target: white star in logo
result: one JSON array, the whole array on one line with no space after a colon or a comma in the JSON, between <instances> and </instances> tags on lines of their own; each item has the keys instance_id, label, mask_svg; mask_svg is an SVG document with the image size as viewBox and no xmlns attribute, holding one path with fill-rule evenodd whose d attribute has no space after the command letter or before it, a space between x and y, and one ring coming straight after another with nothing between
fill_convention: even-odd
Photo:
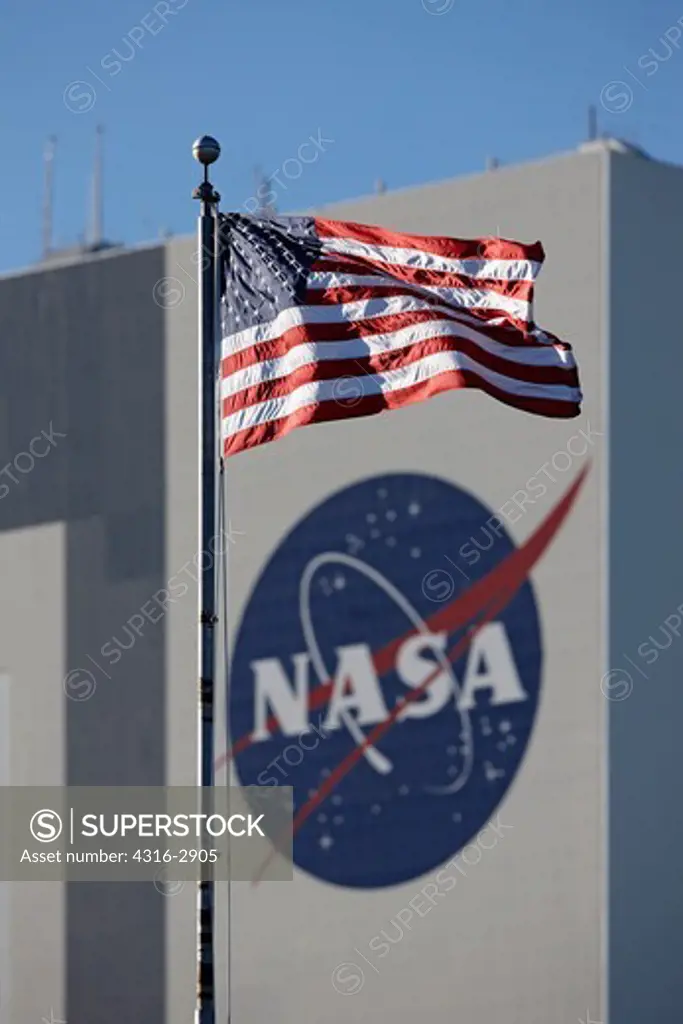
<instances>
[{"instance_id":1,"label":"white star in logo","mask_svg":"<svg viewBox=\"0 0 683 1024\"><path fill-rule=\"evenodd\" d=\"M54 1017L54 1011L52 1007L50 1009L50 1019L43 1017L41 1019L42 1024L66 1024L66 1021Z\"/></svg>"}]
</instances>

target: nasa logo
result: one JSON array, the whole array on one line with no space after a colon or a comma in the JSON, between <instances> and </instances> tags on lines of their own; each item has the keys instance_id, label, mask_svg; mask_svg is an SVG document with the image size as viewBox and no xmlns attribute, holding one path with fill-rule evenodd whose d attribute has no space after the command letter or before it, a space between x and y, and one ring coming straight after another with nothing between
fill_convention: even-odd
<instances>
[{"instance_id":1,"label":"nasa logo","mask_svg":"<svg viewBox=\"0 0 683 1024\"><path fill-rule=\"evenodd\" d=\"M294 860L298 867L327 882L354 888L374 888L398 884L422 875L455 855L491 818L519 769L533 728L539 697L542 657L538 610L528 572L567 512L560 510L546 537L525 555L483 503L447 481L420 474L393 474L363 481L330 497L301 520L283 540L261 573L244 611L232 658L230 716L236 770L242 785L292 785L295 817ZM477 536L477 561L436 579L433 570ZM340 777L340 768L352 758L356 763ZM496 531L481 532L485 523L496 522Z\"/></svg>"}]
</instances>

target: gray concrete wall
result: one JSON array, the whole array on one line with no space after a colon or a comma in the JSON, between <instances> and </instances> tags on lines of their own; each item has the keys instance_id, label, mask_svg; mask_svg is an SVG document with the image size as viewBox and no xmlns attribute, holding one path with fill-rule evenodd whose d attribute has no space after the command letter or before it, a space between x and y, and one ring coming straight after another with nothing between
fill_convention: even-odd
<instances>
[{"instance_id":1,"label":"gray concrete wall","mask_svg":"<svg viewBox=\"0 0 683 1024\"><path fill-rule=\"evenodd\" d=\"M9 756L5 752L5 785L60 785L65 779L67 703L62 688L67 652L66 623L66 528L63 522L0 533L0 562L4 582L0 590L0 626L1 672L5 687L2 711L7 716L0 730L9 740ZM6 917L2 923L9 941L0 976L0 1022L10 1024L18 1020L39 1020L53 1006L57 1013L63 1011L67 1001L65 928L66 894L62 885L3 883Z\"/></svg>"},{"instance_id":2,"label":"gray concrete wall","mask_svg":"<svg viewBox=\"0 0 683 1024\"><path fill-rule=\"evenodd\" d=\"M3 571L0 666L10 681L12 749L11 777L14 784L162 784L165 771L165 659L162 622L140 638L126 630L126 623L164 582L164 317L151 292L163 264L163 247L132 252L0 279L1 383L0 462L12 464L16 481L0 502L0 536ZM70 1021L165 1020L164 977L165 900L151 885L12 886L12 972L13 994L8 1021L48 1018L50 1007ZM51 424L55 431L53 447L30 468L28 458L16 459Z\"/></svg>"},{"instance_id":3,"label":"gray concrete wall","mask_svg":"<svg viewBox=\"0 0 683 1024\"><path fill-rule=\"evenodd\" d=\"M541 611L545 657L541 708L527 756L502 805L503 819L515 827L508 838L382 961L368 967L358 953L432 877L428 875L388 889L350 890L326 884L298 871L292 885L234 886L232 902L233 956L233 1019L242 1024L273 1018L290 1024L303 1019L340 1024L346 1020L412 1022L417 1010L434 1022L451 1020L453 1014L490 1024L503 1019L520 1024L601 1016L604 997L602 978L604 785L604 701L598 688L604 660L602 591L606 553L602 539L604 442L602 297L604 248L602 192L603 155L582 155L325 209L322 215L384 224L398 229L469 236L498 232L524 240L542 238L549 257L538 287L538 321L575 343L587 396L582 420L563 424L524 416L476 393L446 394L421 405L378 417L299 430L281 442L234 458L228 464L230 518L243 533L231 549L230 623L233 641L249 594L270 554L297 521L328 495L358 480L387 472L428 472L459 485L497 510L588 423L601 434L591 448L593 466L578 503L552 547L532 573ZM510 531L520 544L555 506L585 460L575 459ZM364 987L351 997L337 993L331 983L332 972L344 961L365 972ZM175 311L177 340L192 329L194 310L184 303ZM177 960L171 973L179 995L191 984L190 965ZM277 615L263 624L264 634L278 629ZM181 374L171 400L180 405Z\"/></svg>"},{"instance_id":4,"label":"gray concrete wall","mask_svg":"<svg viewBox=\"0 0 683 1024\"><path fill-rule=\"evenodd\" d=\"M182 598L167 604L165 637L167 674L166 767L169 785L196 785L197 775L196 719L197 715L197 623L198 593L196 584L199 549L198 490L198 398L197 283L196 244L191 238L171 242L166 246L163 289L171 297L166 309L167 353L165 383L167 402L165 445L167 522L165 556L169 580L177 575L189 588ZM193 1019L196 984L196 887L187 885L167 900L167 975L166 1004L171 1009L168 1020L174 1024ZM224 971L216 979L225 1006ZM224 705L220 699L217 706L219 719ZM221 910L228 904L226 898L221 899ZM227 962L222 948L222 963Z\"/></svg>"},{"instance_id":5,"label":"gray concrete wall","mask_svg":"<svg viewBox=\"0 0 683 1024\"><path fill-rule=\"evenodd\" d=\"M610 1019L629 1024L649 1019L668 1024L680 1020L683 986L678 950L683 914L683 890L678 853L683 841L683 818L680 812L680 720L683 713L683 643L679 640L683 584L683 549L680 538L683 485L679 465L683 434L680 394L682 359L678 307L680 288L680 229L683 222L683 169L614 155L610 175L610 343L609 364L611 443L610 454L610 657L615 699L610 704L610 856L609 861Z\"/></svg>"},{"instance_id":6,"label":"gray concrete wall","mask_svg":"<svg viewBox=\"0 0 683 1024\"><path fill-rule=\"evenodd\" d=\"M432 876L383 889L345 890L298 871L292 885L233 886L231 920L233 940L232 1010L234 1023L280 1022L413 1021L417 1009L439 1023L457 1014L487 1024L607 1018L605 979L609 973L612 1021L672 1020L679 993L675 938L681 907L673 851L681 838L675 791L678 648L676 639L648 665L637 649L681 603L675 539L681 498L676 475L676 338L668 312L676 297L676 225L682 216L681 171L596 150L327 208L321 214L418 232L544 240L548 261L539 281L536 307L539 323L574 342L586 395L583 417L563 424L524 416L476 393L451 393L390 415L307 429L228 462L230 632L234 640L252 588L275 547L302 516L333 492L364 478L391 472L434 473L498 510L589 424L594 442L508 530L519 546L544 521L590 456L592 465L578 502L531 576L541 616L544 655L542 699L528 752L499 810L514 830L373 969L358 956ZM193 586L132 644L127 620L197 558L196 475L196 245L186 241L0 279L0 466L11 463L42 430L65 433L29 472L18 471L0 506L0 676L7 680L11 742L8 777L14 784L195 782L196 591ZM194 1001L194 887L167 898L149 886L11 886L11 951L0 981L0 1021L38 1020L52 1008L65 1019L180 1024L190 1020ZM634 678L629 699L605 701L599 683L607 668L624 666ZM334 991L330 977L341 962L356 963L366 971L363 989L349 997ZM91 678L71 677L71 700L64 694L63 677L80 668L93 674L95 693L79 701ZM608 712L611 852L607 862ZM225 891L221 890L220 952L225 953ZM611 505L607 499L607 444L611 444ZM221 1007L227 1002L225 976L218 975ZM629 655L649 679L621 659Z\"/></svg>"}]
</instances>

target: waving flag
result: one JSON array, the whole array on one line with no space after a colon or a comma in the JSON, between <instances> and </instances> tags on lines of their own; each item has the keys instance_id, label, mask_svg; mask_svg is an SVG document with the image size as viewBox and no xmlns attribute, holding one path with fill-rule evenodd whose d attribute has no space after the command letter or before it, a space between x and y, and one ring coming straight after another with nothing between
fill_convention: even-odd
<instances>
[{"instance_id":1,"label":"waving flag","mask_svg":"<svg viewBox=\"0 0 683 1024\"><path fill-rule=\"evenodd\" d=\"M579 414L582 395L571 347L535 325L532 309L534 283L545 257L540 241L529 245L501 239L462 240L397 233L377 227L306 217L258 218L231 213L221 216L220 232L223 252L222 346L220 392L223 448L225 457L283 436L296 427L318 422L373 414L405 406L453 388L477 388L507 404L542 416L568 418Z\"/></svg>"}]
</instances>

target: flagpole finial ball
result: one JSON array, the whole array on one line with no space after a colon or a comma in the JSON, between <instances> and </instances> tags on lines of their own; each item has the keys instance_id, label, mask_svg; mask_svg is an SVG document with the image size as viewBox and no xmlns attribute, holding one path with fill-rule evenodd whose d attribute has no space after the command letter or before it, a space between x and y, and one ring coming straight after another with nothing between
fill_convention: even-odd
<instances>
[{"instance_id":1,"label":"flagpole finial ball","mask_svg":"<svg viewBox=\"0 0 683 1024\"><path fill-rule=\"evenodd\" d=\"M207 166L215 162L218 158L220 154L220 146L216 139L208 135L204 135L197 139L193 144L192 150L194 158L203 165Z\"/></svg>"}]
</instances>

